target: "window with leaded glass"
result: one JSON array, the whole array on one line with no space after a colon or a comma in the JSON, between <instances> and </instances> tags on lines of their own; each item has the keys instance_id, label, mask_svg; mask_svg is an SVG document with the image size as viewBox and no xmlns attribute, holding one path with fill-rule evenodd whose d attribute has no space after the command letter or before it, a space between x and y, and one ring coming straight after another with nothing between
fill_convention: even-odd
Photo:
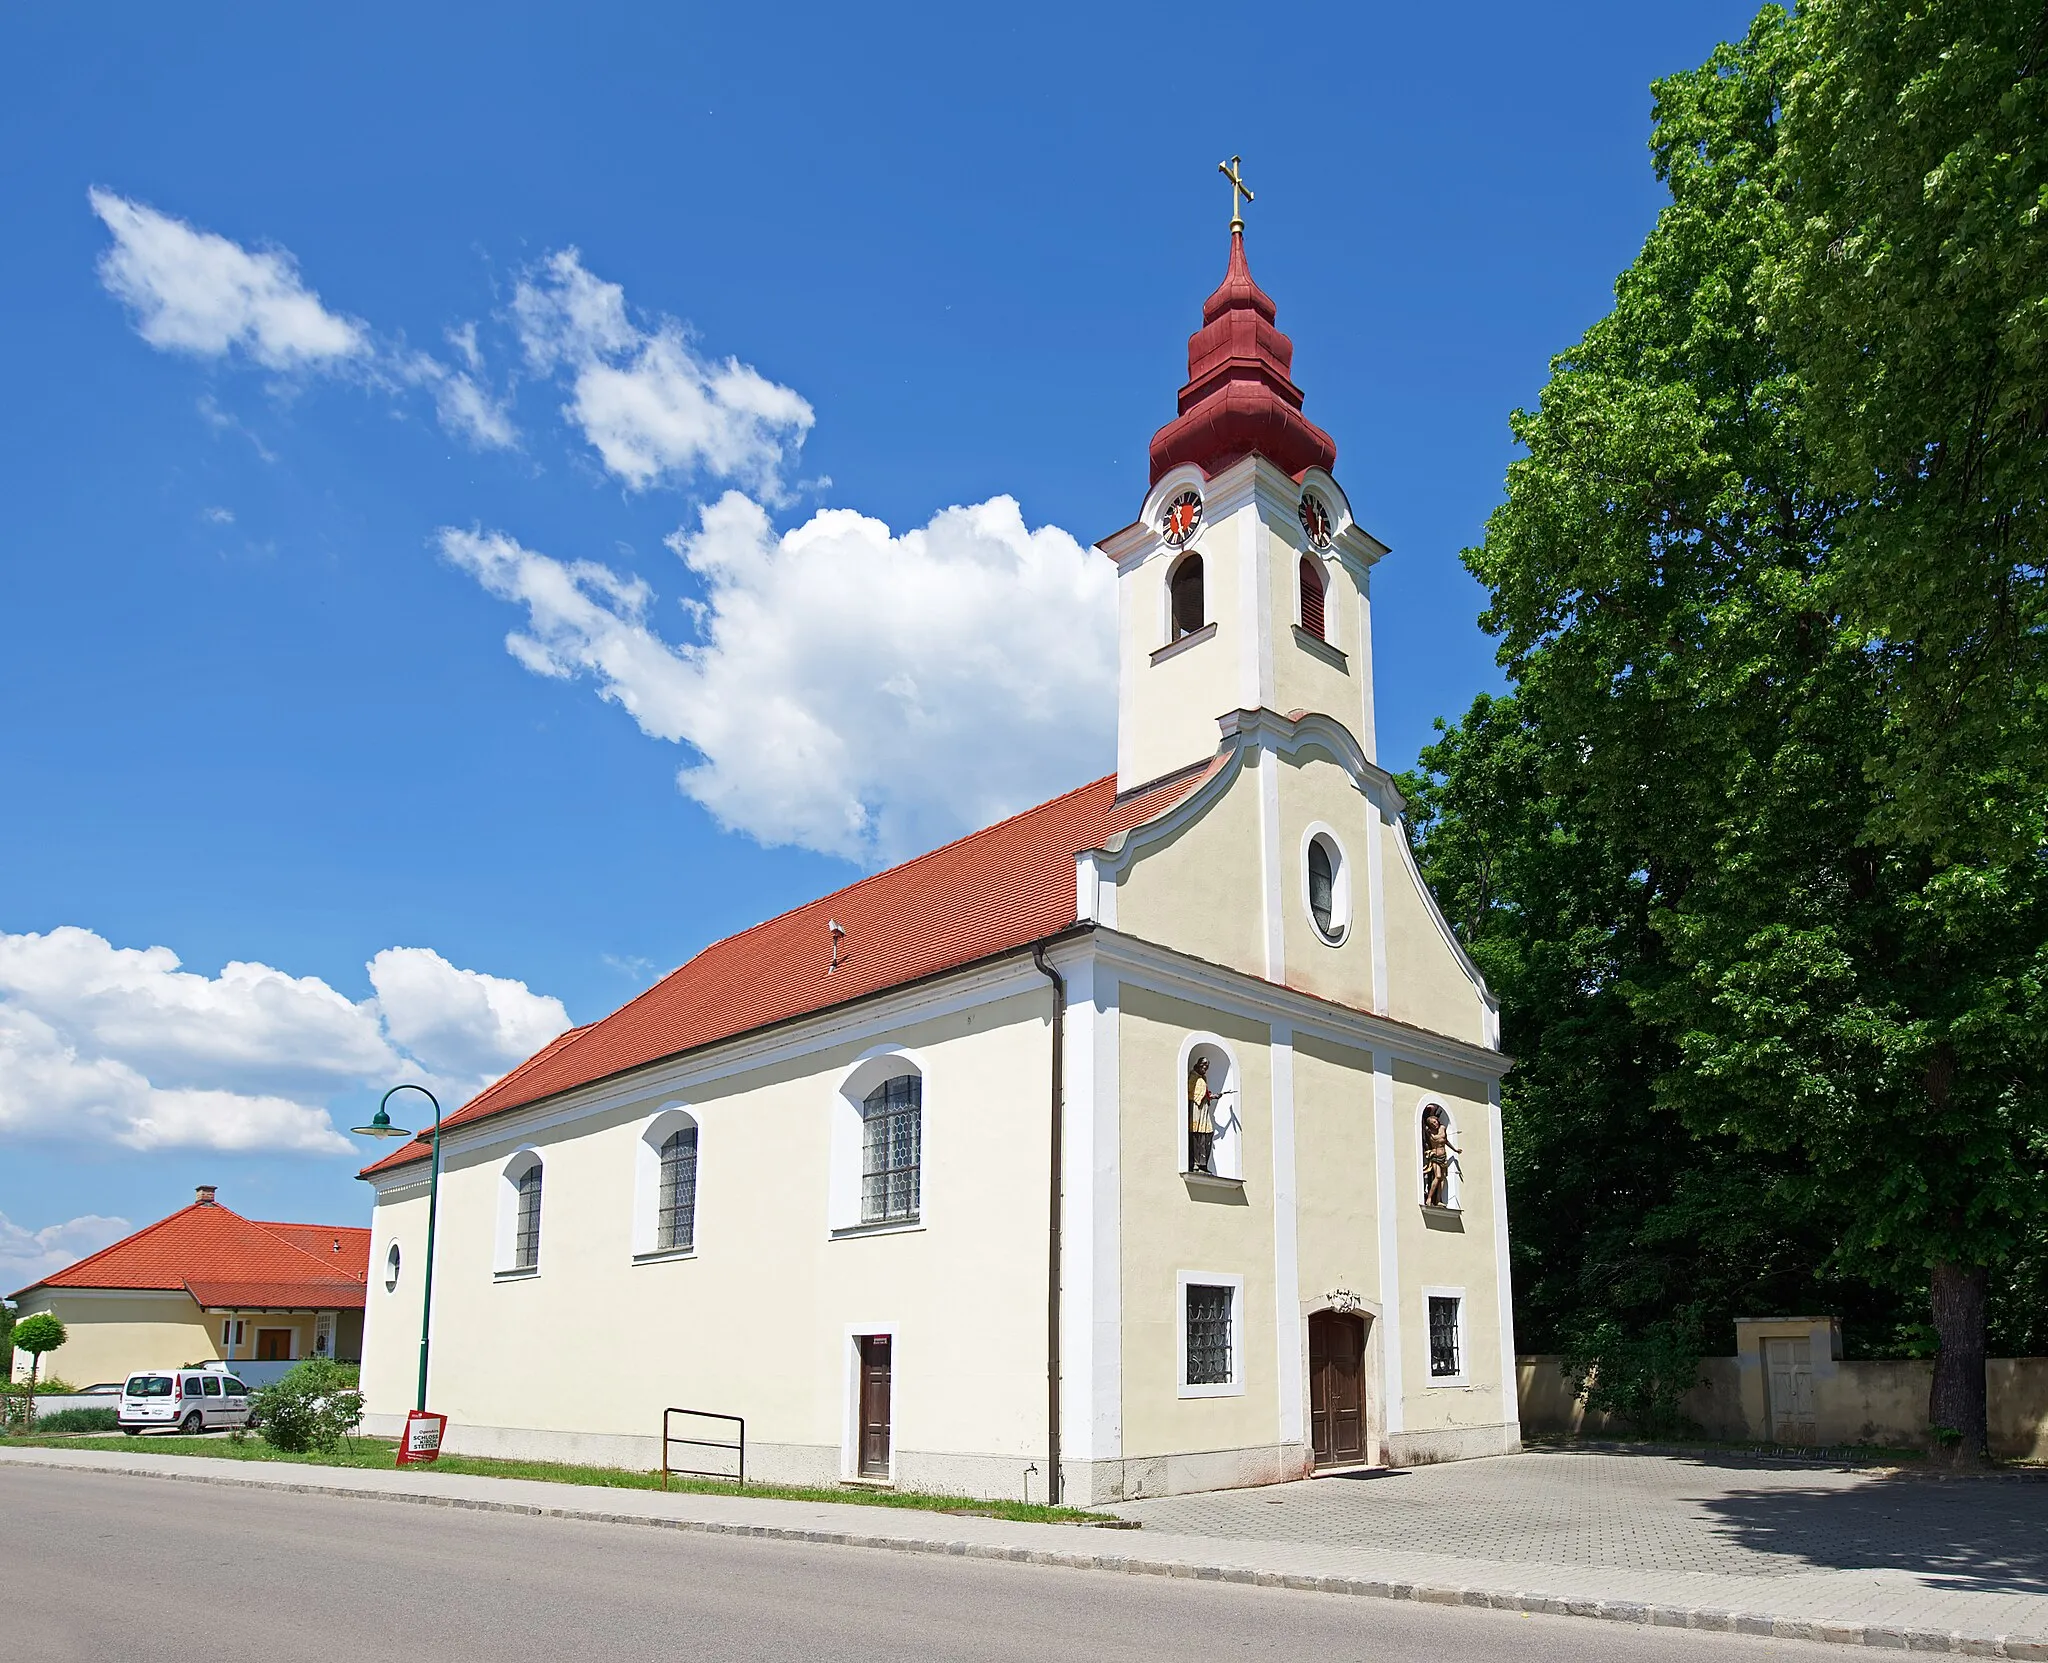
<instances>
[{"instance_id":1,"label":"window with leaded glass","mask_svg":"<svg viewBox=\"0 0 2048 1663\"><path fill-rule=\"evenodd\" d=\"M863 1158L862 1223L875 1223L914 1220L919 1213L921 1160L921 1079L914 1074L890 1079L869 1093L863 1103Z\"/></svg>"},{"instance_id":2,"label":"window with leaded glass","mask_svg":"<svg viewBox=\"0 0 2048 1663\"><path fill-rule=\"evenodd\" d=\"M1430 1371L1432 1378L1456 1378L1462 1371L1460 1352L1459 1317L1460 1300L1456 1297L1431 1295L1428 1300Z\"/></svg>"},{"instance_id":3,"label":"window with leaded glass","mask_svg":"<svg viewBox=\"0 0 2048 1663\"><path fill-rule=\"evenodd\" d=\"M1231 1331L1233 1288L1190 1283L1186 1287L1185 1383L1190 1386L1231 1384Z\"/></svg>"},{"instance_id":4,"label":"window with leaded glass","mask_svg":"<svg viewBox=\"0 0 2048 1663\"><path fill-rule=\"evenodd\" d=\"M676 1130L660 1146L657 1242L660 1251L684 1250L693 1247L699 1133L695 1125Z\"/></svg>"},{"instance_id":5,"label":"window with leaded glass","mask_svg":"<svg viewBox=\"0 0 2048 1663\"><path fill-rule=\"evenodd\" d=\"M540 1240L542 1189L542 1165L537 1161L525 1169L516 1181L516 1206L513 1242L512 1268L519 1270L537 1269Z\"/></svg>"}]
</instances>

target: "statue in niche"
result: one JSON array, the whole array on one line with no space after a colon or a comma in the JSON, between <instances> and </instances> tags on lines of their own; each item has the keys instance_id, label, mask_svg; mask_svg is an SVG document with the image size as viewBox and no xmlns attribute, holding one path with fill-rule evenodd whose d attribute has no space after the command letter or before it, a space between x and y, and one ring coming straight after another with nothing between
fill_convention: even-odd
<instances>
[{"instance_id":1,"label":"statue in niche","mask_svg":"<svg viewBox=\"0 0 2048 1663\"><path fill-rule=\"evenodd\" d=\"M1190 1172L1213 1175L1214 1167L1213 1157L1217 1122L1216 1111L1220 1098L1209 1082L1210 1057L1199 1054L1191 1064L1188 1080L1188 1155Z\"/></svg>"},{"instance_id":2,"label":"statue in niche","mask_svg":"<svg viewBox=\"0 0 2048 1663\"><path fill-rule=\"evenodd\" d=\"M1423 1205L1439 1208L1451 1207L1451 1177L1461 1151L1449 1141L1449 1122L1447 1112L1439 1105L1431 1104L1422 1111L1422 1150Z\"/></svg>"}]
</instances>

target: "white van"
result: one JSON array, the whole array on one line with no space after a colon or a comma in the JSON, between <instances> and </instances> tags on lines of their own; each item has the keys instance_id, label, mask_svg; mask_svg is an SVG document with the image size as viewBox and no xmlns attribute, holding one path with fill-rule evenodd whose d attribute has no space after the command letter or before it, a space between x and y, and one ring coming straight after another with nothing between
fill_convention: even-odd
<instances>
[{"instance_id":1,"label":"white van","mask_svg":"<svg viewBox=\"0 0 2048 1663\"><path fill-rule=\"evenodd\" d=\"M181 1369L172 1371L146 1371L131 1375L122 1386L117 1415L119 1430L132 1436L151 1429L194 1434L201 1431L246 1426L250 1415L250 1389L237 1377L214 1369Z\"/></svg>"}]
</instances>

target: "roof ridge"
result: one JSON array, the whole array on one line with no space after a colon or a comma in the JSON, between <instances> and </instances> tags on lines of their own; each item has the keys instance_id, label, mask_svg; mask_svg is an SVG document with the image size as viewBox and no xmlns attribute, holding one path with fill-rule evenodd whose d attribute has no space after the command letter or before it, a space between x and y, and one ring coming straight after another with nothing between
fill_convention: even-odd
<instances>
[{"instance_id":1,"label":"roof ridge","mask_svg":"<svg viewBox=\"0 0 2048 1663\"><path fill-rule=\"evenodd\" d=\"M879 869L844 886L796 904L775 915L708 943L676 969L683 969L711 950L765 929L830 900L902 872L1042 812L1115 779L1113 774L1094 779L921 853Z\"/></svg>"},{"instance_id":2,"label":"roof ridge","mask_svg":"<svg viewBox=\"0 0 2048 1663\"><path fill-rule=\"evenodd\" d=\"M769 928L821 904L904 871L1079 796L1115 778L1113 774L1094 779L905 860L890 865L848 884L788 907L782 912L707 943L607 1016L569 1030L463 1104L456 1112L460 1114L520 1077L545 1058L557 1053L563 1042L608 1023L659 992L672 979L712 951Z\"/></svg>"},{"instance_id":3,"label":"roof ridge","mask_svg":"<svg viewBox=\"0 0 2048 1663\"><path fill-rule=\"evenodd\" d=\"M252 1225L281 1246L325 1271L334 1268L328 1260L279 1234L269 1225L259 1221L243 1218L243 1222ZM291 1225L279 1220L285 1227L317 1229L323 1231L339 1229L344 1227L321 1225ZM352 1274L341 1278L352 1283L357 1279ZM367 1281L367 1271L363 1280Z\"/></svg>"},{"instance_id":4,"label":"roof ridge","mask_svg":"<svg viewBox=\"0 0 2048 1663\"><path fill-rule=\"evenodd\" d=\"M115 1251L164 1228L174 1221L204 1205L211 1205L231 1214L232 1210L217 1202L206 1204L195 1201L188 1203L150 1224L141 1227L116 1241L52 1274L57 1275L69 1275L91 1265ZM50 1277L45 1276L31 1283L29 1287L50 1285ZM239 1219L243 1215L232 1214Z\"/></svg>"}]
</instances>

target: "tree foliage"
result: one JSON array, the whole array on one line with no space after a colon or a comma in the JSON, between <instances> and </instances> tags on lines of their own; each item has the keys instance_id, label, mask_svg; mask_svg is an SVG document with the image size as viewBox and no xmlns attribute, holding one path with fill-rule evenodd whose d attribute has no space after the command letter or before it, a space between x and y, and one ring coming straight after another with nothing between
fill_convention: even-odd
<instances>
[{"instance_id":1,"label":"tree foliage","mask_svg":"<svg viewBox=\"0 0 2048 1663\"><path fill-rule=\"evenodd\" d=\"M2022 1257L2040 1231L2047 922L2036 494L2048 487L2042 444L2040 182L2011 152L2037 121L2040 18L1977 0L1915 7L1812 0L1796 22L1774 7L1699 69L1658 83L1653 156L1672 197L1602 320L1555 363L1538 409L1512 418L1524 454L1468 563L1487 585L1513 695L1482 700L1426 754L1415 794L1424 861L1457 927L1503 997L1506 1045L1523 1059L1505 1087L1519 1293L1562 1348L1589 1355L1590 1335L1671 1346L1747 1292L1835 1281L1834 1294L1934 1291L1938 1398L1977 1361L1975 1398L1950 1421L1981 1449L1986 1268ZM1969 365L1967 397L1940 375L1941 360Z\"/></svg>"}]
</instances>

